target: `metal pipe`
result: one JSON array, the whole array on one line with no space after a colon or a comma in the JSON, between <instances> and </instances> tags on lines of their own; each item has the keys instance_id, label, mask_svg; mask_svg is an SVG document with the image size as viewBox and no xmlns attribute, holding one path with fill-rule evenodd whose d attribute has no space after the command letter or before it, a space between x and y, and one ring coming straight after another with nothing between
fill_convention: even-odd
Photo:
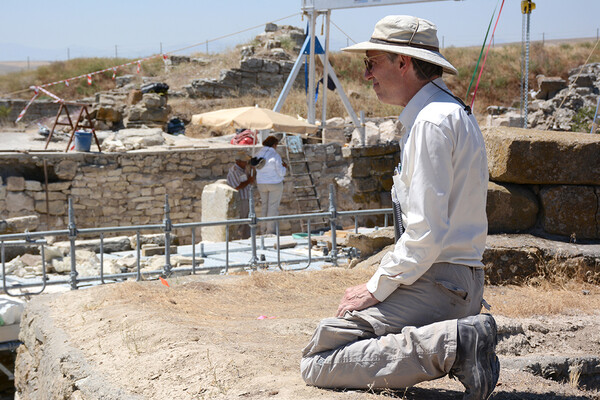
<instances>
[{"instance_id":1,"label":"metal pipe","mask_svg":"<svg viewBox=\"0 0 600 400\"><path fill-rule=\"evenodd\" d=\"M225 229L225 236L226 252L226 256L225 273L228 273L229 267L229 226L226 226Z\"/></svg>"},{"instance_id":2,"label":"metal pipe","mask_svg":"<svg viewBox=\"0 0 600 400\"><path fill-rule=\"evenodd\" d=\"M192 228L191 233L192 231L192 274L195 274L196 258L196 250L195 252L196 247L196 243L195 232L196 232L195 228Z\"/></svg>"},{"instance_id":3,"label":"metal pipe","mask_svg":"<svg viewBox=\"0 0 600 400\"><path fill-rule=\"evenodd\" d=\"M327 114L327 95L329 83L329 69L328 71L329 63L328 61L329 57L329 46L330 24L330 20L331 10L327 10L325 14L326 23L325 24L326 28L324 46L324 57L325 61L323 64L323 78L322 101L322 116L321 120L322 134L322 143L325 143L325 137Z\"/></svg>"},{"instance_id":4,"label":"metal pipe","mask_svg":"<svg viewBox=\"0 0 600 400\"><path fill-rule=\"evenodd\" d=\"M226 239L226 250L227 258L225 267L227 272L229 267L240 266L249 266L256 269L258 261L256 255L256 229L259 221L276 221L277 245L278 249L277 262L260 262L261 266L277 265L281 270L299 270L308 268L313 260L326 260L337 264L338 255L336 230L338 217L347 215L355 217L355 230L357 223L357 218L362 215L391 214L393 209L356 210L352 211L337 211L334 188L330 184L330 204L329 211L322 213L289 215L274 217L257 218L252 200L250 224L254 233L253 242L251 236L251 245L253 245L253 259L248 263L229 264L229 253L248 250L241 248L230 250L228 232ZM86 229L87 232L100 232L101 276L81 278L77 279L75 250L75 240L78 234L83 231L76 228L72 201L70 199L69 212L69 231L50 231L49 235L55 235L60 232L68 233L71 247L72 261L71 273L68 280L47 281L45 262L43 266L43 281L39 282L23 284L13 284L6 288L6 278L3 276L4 290L17 288L42 286L42 292L47 284L59 284L70 283L73 289L77 289L77 283L99 281L104 284L107 280L136 276L138 280L142 280L141 269L141 258L140 253L141 245L140 230L150 227L161 226L168 235L175 225L171 223L169 212L168 197L166 197L165 208L165 219L162 225L157 225L118 227L119 232L136 229L137 272L105 275L103 270L104 234L109 228ZM308 260L304 258L287 260L286 262L291 264L308 261L305 267L285 269L281 266L280 236L279 221L286 220L301 219L307 218L308 236ZM311 218L317 218L324 216L329 217L332 231L332 251L328 257L312 258L311 237ZM29 244L45 244L45 240L32 241L29 233L13 235L0 235L3 274L5 273L4 247L8 245ZM214 226L220 224L228 227L233 224L232 220L211 222ZM222 270L222 266L201 268L202 271ZM193 273L197 272L195 257L192 258L192 266L189 271ZM171 272L183 273L189 269L169 268ZM165 273L164 269L160 271L150 271L147 275ZM201 252L204 258L208 255L201 242ZM6 242L5 238L25 238L21 241L17 240ZM166 240L166 248L170 249L170 235ZM195 230L192 230L192 238L195 245ZM208 254L215 254L221 251L212 251ZM202 226L202 223L187 225ZM192 251L195 255L195 246ZM41 252L45 252L43 246Z\"/></svg>"},{"instance_id":5,"label":"metal pipe","mask_svg":"<svg viewBox=\"0 0 600 400\"><path fill-rule=\"evenodd\" d=\"M316 35L315 31L317 12L313 10L310 14L310 31L309 70L309 82L307 103L307 119L310 124L314 124L315 122L315 50Z\"/></svg>"},{"instance_id":6,"label":"metal pipe","mask_svg":"<svg viewBox=\"0 0 600 400\"><path fill-rule=\"evenodd\" d=\"M141 241L140 230L136 231L136 281L139 281L138 282L142 280L141 269Z\"/></svg>"},{"instance_id":7,"label":"metal pipe","mask_svg":"<svg viewBox=\"0 0 600 400\"><path fill-rule=\"evenodd\" d=\"M170 276L171 272L170 255L170 237L172 226L170 216L170 208L168 200L168 194L165 194L164 217L164 222L163 220L164 225L165 245L165 263L163 269L165 278L166 277Z\"/></svg>"},{"instance_id":8,"label":"metal pipe","mask_svg":"<svg viewBox=\"0 0 600 400\"><path fill-rule=\"evenodd\" d=\"M359 128L360 130L361 144L363 147L366 146L366 132L365 117L364 112L362 109L360 112L360 126Z\"/></svg>"},{"instance_id":9,"label":"metal pipe","mask_svg":"<svg viewBox=\"0 0 600 400\"><path fill-rule=\"evenodd\" d=\"M258 259L257 258L256 240L257 220L255 209L253 191L254 189L252 185L250 188L249 203L249 208L250 230L251 235L250 237L252 252L251 258L249 262L251 269L256 269Z\"/></svg>"},{"instance_id":10,"label":"metal pipe","mask_svg":"<svg viewBox=\"0 0 600 400\"><path fill-rule=\"evenodd\" d=\"M100 235L100 279L102 284L104 284L104 246L103 248L104 240L104 235L102 232Z\"/></svg>"},{"instance_id":11,"label":"metal pipe","mask_svg":"<svg viewBox=\"0 0 600 400\"><path fill-rule=\"evenodd\" d=\"M281 249L280 246L280 236L279 225L279 221L276 221L276 237L277 257L277 265L280 270L282 270L280 258Z\"/></svg>"},{"instance_id":12,"label":"metal pipe","mask_svg":"<svg viewBox=\"0 0 600 400\"><path fill-rule=\"evenodd\" d=\"M330 218L331 232L332 248L330 253L332 262L337 267L337 252L336 233L337 213L335 201L335 193L333 184L329 184L329 210L331 215Z\"/></svg>"},{"instance_id":13,"label":"metal pipe","mask_svg":"<svg viewBox=\"0 0 600 400\"><path fill-rule=\"evenodd\" d=\"M76 269L76 259L75 240L77 235L77 231L75 223L74 211L73 206L73 202L71 196L68 199L68 224L70 247L71 270L70 275L70 283L72 291L77 289L77 277L78 273Z\"/></svg>"}]
</instances>

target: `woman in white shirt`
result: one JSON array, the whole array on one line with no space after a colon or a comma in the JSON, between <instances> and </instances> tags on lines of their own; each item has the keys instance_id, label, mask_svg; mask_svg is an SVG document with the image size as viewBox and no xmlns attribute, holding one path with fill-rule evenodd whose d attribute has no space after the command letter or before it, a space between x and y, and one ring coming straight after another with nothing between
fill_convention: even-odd
<instances>
[{"instance_id":1,"label":"woman in white shirt","mask_svg":"<svg viewBox=\"0 0 600 400\"><path fill-rule=\"evenodd\" d=\"M282 159L276 150L279 140L274 136L269 136L263 142L263 147L256 155L257 158L264 158L257 166L256 182L261 199L262 207L262 217L279 215L278 211L283 191L283 180L287 170L287 164ZM275 234L276 221L267 222L266 234Z\"/></svg>"}]
</instances>

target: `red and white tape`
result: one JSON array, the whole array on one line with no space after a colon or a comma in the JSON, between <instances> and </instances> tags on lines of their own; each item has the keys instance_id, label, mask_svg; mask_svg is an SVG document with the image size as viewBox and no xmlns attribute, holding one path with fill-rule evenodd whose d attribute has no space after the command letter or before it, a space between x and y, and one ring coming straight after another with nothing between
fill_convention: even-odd
<instances>
[{"instance_id":1,"label":"red and white tape","mask_svg":"<svg viewBox=\"0 0 600 400\"><path fill-rule=\"evenodd\" d=\"M25 107L20 113L15 121L15 123L17 123L23 118L29 107L37 97L39 94L39 92L38 91L34 91L34 95L28 103L27 103Z\"/></svg>"},{"instance_id":2,"label":"red and white tape","mask_svg":"<svg viewBox=\"0 0 600 400\"><path fill-rule=\"evenodd\" d=\"M38 87L39 90L50 97L54 99L54 102L61 103L65 102L63 101L65 100L61 98L45 89L41 87Z\"/></svg>"},{"instance_id":3,"label":"red and white tape","mask_svg":"<svg viewBox=\"0 0 600 400\"><path fill-rule=\"evenodd\" d=\"M43 88L63 83L68 87L70 81L86 78L88 85L92 85L92 76L109 71L113 71L112 79L116 78L117 69L130 65L137 64L137 73L141 73L141 63L148 60L159 57L162 57L166 64L169 55L163 54L144 58L117 66L111 67L101 70L78 76L44 84L37 86L33 86L30 88L34 91L34 95L32 98L21 112L15 122L19 122L23 117L27 111L28 108L39 95L41 91L55 100L55 102L64 102L64 100L44 89Z\"/></svg>"}]
</instances>

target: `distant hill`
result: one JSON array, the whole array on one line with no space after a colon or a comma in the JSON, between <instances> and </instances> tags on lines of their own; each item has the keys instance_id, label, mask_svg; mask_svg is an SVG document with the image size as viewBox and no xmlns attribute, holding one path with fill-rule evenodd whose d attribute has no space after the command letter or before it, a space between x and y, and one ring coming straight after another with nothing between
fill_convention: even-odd
<instances>
[{"instance_id":1,"label":"distant hill","mask_svg":"<svg viewBox=\"0 0 600 400\"><path fill-rule=\"evenodd\" d=\"M47 65L51 63L50 61L0 61L0 75L16 72L29 69L35 69L40 66Z\"/></svg>"}]
</instances>

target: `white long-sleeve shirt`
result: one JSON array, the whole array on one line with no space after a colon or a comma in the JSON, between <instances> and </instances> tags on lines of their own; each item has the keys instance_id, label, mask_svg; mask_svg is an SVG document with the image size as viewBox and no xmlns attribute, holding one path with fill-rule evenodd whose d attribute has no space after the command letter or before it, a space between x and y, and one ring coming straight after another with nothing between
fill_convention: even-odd
<instances>
[{"instance_id":1,"label":"white long-sleeve shirt","mask_svg":"<svg viewBox=\"0 0 600 400\"><path fill-rule=\"evenodd\" d=\"M409 102L399 117L403 133L400 143L401 151L401 168L396 188L402 210L402 219L405 230L397 242L393 251L384 256L376 272L367 284L367 288L379 301L383 301L400 285L410 285L425 273L433 263L445 262L481 268L487 232L486 200L487 196L488 174L487 160L483 136L473 115L468 115L462 106L448 94L429 82ZM448 90L440 77L433 82Z\"/></svg>"},{"instance_id":2,"label":"white long-sleeve shirt","mask_svg":"<svg viewBox=\"0 0 600 400\"><path fill-rule=\"evenodd\" d=\"M276 184L282 182L286 173L286 168L282 165L282 161L281 157L273 147L264 146L256 155L256 157L263 157L265 160L265 164L262 168L257 170L256 180L257 184Z\"/></svg>"}]
</instances>

